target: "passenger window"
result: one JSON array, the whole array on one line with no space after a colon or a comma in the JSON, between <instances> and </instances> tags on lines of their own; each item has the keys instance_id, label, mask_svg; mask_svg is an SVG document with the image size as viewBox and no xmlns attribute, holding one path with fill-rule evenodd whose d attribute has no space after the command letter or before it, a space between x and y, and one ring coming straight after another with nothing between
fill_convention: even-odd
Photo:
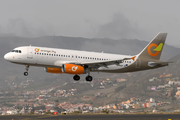
<instances>
[{"instance_id":1,"label":"passenger window","mask_svg":"<svg viewBox=\"0 0 180 120\"><path fill-rule=\"evenodd\" d=\"M46 55L46 53L43 54Z\"/></svg>"},{"instance_id":2,"label":"passenger window","mask_svg":"<svg viewBox=\"0 0 180 120\"><path fill-rule=\"evenodd\" d=\"M51 55L50 53L49 55Z\"/></svg>"},{"instance_id":3,"label":"passenger window","mask_svg":"<svg viewBox=\"0 0 180 120\"><path fill-rule=\"evenodd\" d=\"M42 54L43 56L43 53Z\"/></svg>"}]
</instances>

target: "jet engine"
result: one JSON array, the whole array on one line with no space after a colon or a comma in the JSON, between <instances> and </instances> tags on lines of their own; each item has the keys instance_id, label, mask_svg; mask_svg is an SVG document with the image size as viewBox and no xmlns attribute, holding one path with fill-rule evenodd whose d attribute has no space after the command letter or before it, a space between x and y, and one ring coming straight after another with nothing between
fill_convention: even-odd
<instances>
[{"instance_id":1,"label":"jet engine","mask_svg":"<svg viewBox=\"0 0 180 120\"><path fill-rule=\"evenodd\" d=\"M63 74L64 73L71 74L85 74L86 72L85 68L83 66L72 64L63 64L62 69Z\"/></svg>"}]
</instances>

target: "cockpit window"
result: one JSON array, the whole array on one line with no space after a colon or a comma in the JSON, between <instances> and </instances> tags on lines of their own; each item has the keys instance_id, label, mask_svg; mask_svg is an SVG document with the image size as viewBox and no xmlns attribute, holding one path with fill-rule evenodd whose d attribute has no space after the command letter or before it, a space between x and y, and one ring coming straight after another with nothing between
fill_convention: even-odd
<instances>
[{"instance_id":1,"label":"cockpit window","mask_svg":"<svg viewBox=\"0 0 180 120\"><path fill-rule=\"evenodd\" d=\"M21 53L22 53L21 50L12 50L12 52Z\"/></svg>"}]
</instances>

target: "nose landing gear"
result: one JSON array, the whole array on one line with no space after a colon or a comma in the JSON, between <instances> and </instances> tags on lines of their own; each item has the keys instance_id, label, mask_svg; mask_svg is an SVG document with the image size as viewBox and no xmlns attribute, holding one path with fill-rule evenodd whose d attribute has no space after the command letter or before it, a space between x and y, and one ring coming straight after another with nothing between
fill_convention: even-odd
<instances>
[{"instance_id":1,"label":"nose landing gear","mask_svg":"<svg viewBox=\"0 0 180 120\"><path fill-rule=\"evenodd\" d=\"M24 76L27 76L28 74L28 72L24 72Z\"/></svg>"},{"instance_id":2,"label":"nose landing gear","mask_svg":"<svg viewBox=\"0 0 180 120\"><path fill-rule=\"evenodd\" d=\"M26 72L24 72L24 76L28 76L29 65L26 65Z\"/></svg>"}]
</instances>

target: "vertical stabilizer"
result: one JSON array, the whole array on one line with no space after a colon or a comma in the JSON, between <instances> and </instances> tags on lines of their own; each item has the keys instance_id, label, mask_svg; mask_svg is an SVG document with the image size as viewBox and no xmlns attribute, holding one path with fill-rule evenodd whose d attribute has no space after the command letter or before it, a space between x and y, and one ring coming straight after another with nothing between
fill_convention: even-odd
<instances>
[{"instance_id":1,"label":"vertical stabilizer","mask_svg":"<svg viewBox=\"0 0 180 120\"><path fill-rule=\"evenodd\" d=\"M140 52L138 56L141 58L154 59L159 60L163 49L163 45L164 46L167 34L168 33L159 33L144 49Z\"/></svg>"}]
</instances>

